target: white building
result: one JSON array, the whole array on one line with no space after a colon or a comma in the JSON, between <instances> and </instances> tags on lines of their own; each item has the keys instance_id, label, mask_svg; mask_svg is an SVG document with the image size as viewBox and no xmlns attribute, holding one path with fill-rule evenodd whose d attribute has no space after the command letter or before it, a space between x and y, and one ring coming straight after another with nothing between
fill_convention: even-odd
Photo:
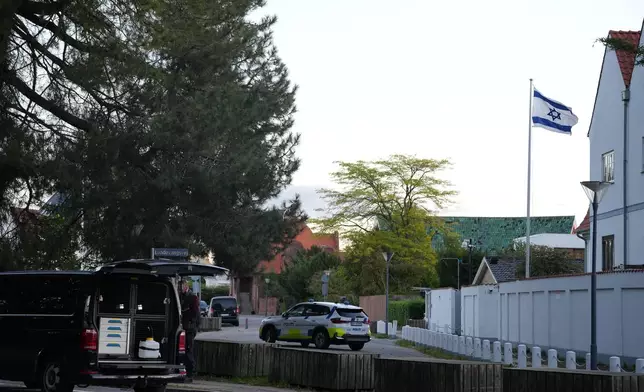
<instances>
[{"instance_id":1,"label":"white building","mask_svg":"<svg viewBox=\"0 0 644 392\"><path fill-rule=\"evenodd\" d=\"M644 66L635 66L635 55L624 51L607 50L604 55L589 132L590 146L590 180L602 180L612 183L599 206L597 217L597 271L610 270L616 267L639 265L644 264L644 109ZM608 36L629 42L635 45L643 45L641 31L610 31ZM591 268L590 261L586 267L589 272ZM589 260L592 255L589 243Z\"/></svg>"}]
</instances>

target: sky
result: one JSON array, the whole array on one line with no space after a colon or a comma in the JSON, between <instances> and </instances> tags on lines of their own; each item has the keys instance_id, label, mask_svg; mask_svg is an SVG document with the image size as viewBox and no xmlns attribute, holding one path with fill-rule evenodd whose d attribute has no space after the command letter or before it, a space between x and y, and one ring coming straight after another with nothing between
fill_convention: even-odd
<instances>
[{"instance_id":1,"label":"sky","mask_svg":"<svg viewBox=\"0 0 644 392\"><path fill-rule=\"evenodd\" d=\"M450 158L453 168L441 174L460 194L441 215L483 216L525 216L526 212L530 77L542 94L570 106L579 119L571 137L535 127L532 133L532 215L575 215L579 225L589 204L579 182L589 179L589 142L587 137L604 50L596 40L607 35L609 30L640 30L644 16L644 3L640 0L543 0L536 2L509 0L472 0L450 1L409 0L271 0L258 14L277 15L273 39L294 83L299 86L294 131L302 135L297 154L303 163L282 198L299 193L309 215L316 216L315 209L324 206L315 189L333 185L329 177L337 161L375 160L394 154L409 154L424 158Z\"/></svg>"}]
</instances>

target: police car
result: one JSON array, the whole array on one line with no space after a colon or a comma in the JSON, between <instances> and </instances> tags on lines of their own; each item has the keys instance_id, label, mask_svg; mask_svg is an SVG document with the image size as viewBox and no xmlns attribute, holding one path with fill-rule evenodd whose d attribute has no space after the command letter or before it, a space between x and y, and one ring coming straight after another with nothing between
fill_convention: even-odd
<instances>
[{"instance_id":1,"label":"police car","mask_svg":"<svg viewBox=\"0 0 644 392\"><path fill-rule=\"evenodd\" d=\"M367 342L371 341L371 334L369 326L369 320L362 308L346 304L323 302L305 302L296 305L281 315L265 318L261 323L259 330L259 338L270 343L277 341L292 342L299 342L304 347L308 347L312 342L318 349L327 349L331 344L338 345L347 345L354 351L361 350Z\"/></svg>"}]
</instances>

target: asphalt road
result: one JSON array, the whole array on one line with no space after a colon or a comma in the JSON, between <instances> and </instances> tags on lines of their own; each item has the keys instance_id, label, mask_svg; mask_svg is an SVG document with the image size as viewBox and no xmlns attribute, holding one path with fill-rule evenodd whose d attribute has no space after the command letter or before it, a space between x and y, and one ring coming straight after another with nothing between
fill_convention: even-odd
<instances>
[{"instance_id":1,"label":"asphalt road","mask_svg":"<svg viewBox=\"0 0 644 392\"><path fill-rule=\"evenodd\" d=\"M17 382L13 382L0 380L0 392L25 392L38 391L36 390L30 390L26 389L23 383ZM77 387L73 390L76 392L120 392L120 389L99 387L95 387L81 388Z\"/></svg>"},{"instance_id":2,"label":"asphalt road","mask_svg":"<svg viewBox=\"0 0 644 392\"><path fill-rule=\"evenodd\" d=\"M263 342L259 337L259 326L264 316L251 315L249 316L242 315L240 318L240 327L235 327L224 324L221 331L205 332L198 334L197 340L225 340L238 342L257 343ZM413 349L405 348L396 345L394 340L388 339L372 339L371 342L367 343L361 352L370 353L376 353L388 357L426 357L423 354ZM340 351L351 351L347 346L332 346L328 349ZM293 343L293 347L300 347L299 343ZM248 329L245 328L246 318L248 321Z\"/></svg>"}]
</instances>

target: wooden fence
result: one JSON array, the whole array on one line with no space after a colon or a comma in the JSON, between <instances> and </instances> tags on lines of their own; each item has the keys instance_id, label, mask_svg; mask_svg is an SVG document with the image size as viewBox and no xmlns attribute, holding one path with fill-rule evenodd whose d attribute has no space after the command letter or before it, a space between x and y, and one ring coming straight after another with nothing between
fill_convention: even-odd
<instances>
[{"instance_id":1,"label":"wooden fence","mask_svg":"<svg viewBox=\"0 0 644 392\"><path fill-rule=\"evenodd\" d=\"M197 340L195 343L195 352L197 373L217 376L234 377L260 377L269 375L271 355L270 356L271 345L263 343L242 343L223 341L203 341Z\"/></svg>"},{"instance_id":2,"label":"wooden fence","mask_svg":"<svg viewBox=\"0 0 644 392\"><path fill-rule=\"evenodd\" d=\"M273 382L281 382L303 387L337 391L369 391L374 389L374 361L380 354L373 354L355 353L350 351L303 349L276 346L272 349L271 368L269 380Z\"/></svg>"},{"instance_id":3,"label":"wooden fence","mask_svg":"<svg viewBox=\"0 0 644 392\"><path fill-rule=\"evenodd\" d=\"M199 331L202 332L217 331L221 330L222 324L222 319L219 317L201 317L200 320Z\"/></svg>"},{"instance_id":4,"label":"wooden fence","mask_svg":"<svg viewBox=\"0 0 644 392\"><path fill-rule=\"evenodd\" d=\"M502 392L502 366L498 364L493 364L469 361L463 361L415 358L416 359L388 358L377 358L374 363L375 383L375 390L379 392L399 392L404 384L405 392L423 391L458 392L482 391L491 392Z\"/></svg>"},{"instance_id":5,"label":"wooden fence","mask_svg":"<svg viewBox=\"0 0 644 392\"><path fill-rule=\"evenodd\" d=\"M469 392L644 392L644 374L540 368L529 368L521 369L506 367L498 363L436 359L432 358L385 358L377 354L344 350L327 350L305 349L275 344L257 343L240 343L224 341L196 341L197 374L230 377L267 377L274 382L285 383L302 387L329 390L392 392L408 391Z\"/></svg>"},{"instance_id":6,"label":"wooden fence","mask_svg":"<svg viewBox=\"0 0 644 392\"><path fill-rule=\"evenodd\" d=\"M503 372L503 391L541 392L644 392L644 375L638 375L630 373L615 373L583 370L579 371L563 369L527 369L505 368Z\"/></svg>"}]
</instances>

